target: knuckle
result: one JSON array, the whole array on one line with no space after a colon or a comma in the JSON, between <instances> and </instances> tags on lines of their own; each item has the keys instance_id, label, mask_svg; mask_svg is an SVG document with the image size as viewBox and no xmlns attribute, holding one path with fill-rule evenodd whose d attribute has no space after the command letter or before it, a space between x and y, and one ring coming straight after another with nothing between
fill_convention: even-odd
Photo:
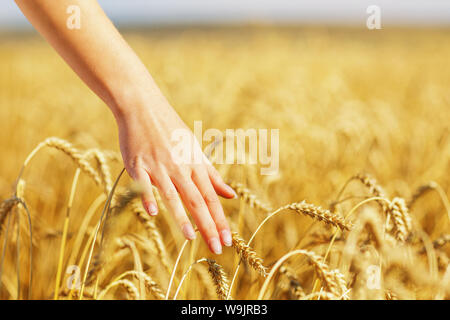
<instances>
[{"instance_id":1,"label":"knuckle","mask_svg":"<svg viewBox=\"0 0 450 320\"><path fill-rule=\"evenodd\" d=\"M132 179L137 180L139 176L139 171L141 167L141 161L140 157L136 156L135 156L131 158L130 158L125 161L124 162L125 167Z\"/></svg>"},{"instance_id":2,"label":"knuckle","mask_svg":"<svg viewBox=\"0 0 450 320\"><path fill-rule=\"evenodd\" d=\"M202 235L207 239L209 239L212 237L218 237L218 232L217 232L215 224L211 221L202 221L201 224L202 231Z\"/></svg>"},{"instance_id":3,"label":"knuckle","mask_svg":"<svg viewBox=\"0 0 450 320\"><path fill-rule=\"evenodd\" d=\"M177 172L185 172L189 170L189 166L185 164L181 164L172 162L170 162L166 164L166 166L170 171Z\"/></svg>"},{"instance_id":4,"label":"knuckle","mask_svg":"<svg viewBox=\"0 0 450 320\"><path fill-rule=\"evenodd\" d=\"M178 182L183 184L187 183L190 179L190 174L188 170L180 167L177 167L173 169L172 168L171 177L174 179Z\"/></svg>"},{"instance_id":5,"label":"knuckle","mask_svg":"<svg viewBox=\"0 0 450 320\"><path fill-rule=\"evenodd\" d=\"M223 212L217 212L215 213L217 214L213 215L213 219L216 226L220 229L229 229L229 227L228 222Z\"/></svg>"},{"instance_id":6,"label":"knuckle","mask_svg":"<svg viewBox=\"0 0 450 320\"><path fill-rule=\"evenodd\" d=\"M189 199L189 204L194 210L199 209L203 207L203 200L201 196L194 196Z\"/></svg>"},{"instance_id":7,"label":"knuckle","mask_svg":"<svg viewBox=\"0 0 450 320\"><path fill-rule=\"evenodd\" d=\"M167 189L169 190L164 190L163 195L164 198L169 201L173 201L178 199L178 194L176 190L172 189Z\"/></svg>"},{"instance_id":8,"label":"knuckle","mask_svg":"<svg viewBox=\"0 0 450 320\"><path fill-rule=\"evenodd\" d=\"M128 165L131 170L137 170L141 167L142 161L140 157L138 156L132 156L127 162Z\"/></svg>"},{"instance_id":9,"label":"knuckle","mask_svg":"<svg viewBox=\"0 0 450 320\"><path fill-rule=\"evenodd\" d=\"M212 205L216 205L220 203L220 201L216 194L212 192L209 192L205 194L204 197L206 203Z\"/></svg>"},{"instance_id":10,"label":"knuckle","mask_svg":"<svg viewBox=\"0 0 450 320\"><path fill-rule=\"evenodd\" d=\"M229 229L229 225L224 215L220 215L222 216L216 217L216 225L221 229Z\"/></svg>"}]
</instances>

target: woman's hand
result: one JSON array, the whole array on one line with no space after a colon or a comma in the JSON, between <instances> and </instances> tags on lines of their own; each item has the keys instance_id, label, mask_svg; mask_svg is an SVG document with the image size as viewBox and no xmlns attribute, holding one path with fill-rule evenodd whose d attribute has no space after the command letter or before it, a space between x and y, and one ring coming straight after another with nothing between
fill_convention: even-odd
<instances>
[{"instance_id":1,"label":"woman's hand","mask_svg":"<svg viewBox=\"0 0 450 320\"><path fill-rule=\"evenodd\" d=\"M194 142L194 152L201 153L203 162L195 163L190 161L181 163L173 158L173 152L176 142L172 140L172 133L180 129L190 135L191 141L196 141L192 133L165 99L160 95L137 100L141 101L124 108L127 112L116 117L119 130L120 146L127 173L144 188L142 199L146 211L151 215L156 215L158 210L151 186L157 187L164 202L187 239L195 239L195 233L183 207L181 199L192 216L200 232L212 252L218 254L222 253L222 245L230 246L232 241L229 227L217 194L229 199L235 197L233 189L224 183L220 175L203 154L199 145Z\"/></svg>"},{"instance_id":2,"label":"woman's hand","mask_svg":"<svg viewBox=\"0 0 450 320\"><path fill-rule=\"evenodd\" d=\"M126 168L131 177L140 182L144 187L143 202L146 209L152 215L157 214L157 206L152 192L151 183L159 189L167 207L172 213L187 239L194 239L195 233L182 205L178 193L193 217L202 235L213 253L221 253L222 248L221 243L231 246L231 234L220 203L216 194L229 198L234 197L234 191L224 183L215 169L206 161L196 164L178 163L172 159L172 146L171 137L174 129L188 129L164 98L144 65L122 37L96 1L70 0L49 1L45 0L16 0L23 13L80 77L111 109L118 123L121 149ZM80 29L67 28L67 9L72 6L78 7L82 23Z\"/></svg>"}]
</instances>

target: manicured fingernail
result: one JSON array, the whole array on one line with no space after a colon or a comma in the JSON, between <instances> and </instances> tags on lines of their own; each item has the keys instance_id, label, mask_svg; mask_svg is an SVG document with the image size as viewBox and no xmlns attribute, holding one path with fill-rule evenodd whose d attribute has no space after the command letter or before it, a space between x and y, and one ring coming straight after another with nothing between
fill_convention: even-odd
<instances>
[{"instance_id":1,"label":"manicured fingernail","mask_svg":"<svg viewBox=\"0 0 450 320\"><path fill-rule=\"evenodd\" d=\"M157 215L158 211L158 209L156 205L152 202L151 202L147 204L147 211L150 215L154 216Z\"/></svg>"},{"instance_id":2,"label":"manicured fingernail","mask_svg":"<svg viewBox=\"0 0 450 320\"><path fill-rule=\"evenodd\" d=\"M209 246L211 250L212 251L216 254L221 254L222 252L222 247L220 242L218 238L214 237L209 239Z\"/></svg>"},{"instance_id":3,"label":"manicured fingernail","mask_svg":"<svg viewBox=\"0 0 450 320\"><path fill-rule=\"evenodd\" d=\"M231 246L232 244L232 239L231 234L229 230L222 230L221 233L222 242L227 246Z\"/></svg>"},{"instance_id":4,"label":"manicured fingernail","mask_svg":"<svg viewBox=\"0 0 450 320\"><path fill-rule=\"evenodd\" d=\"M188 240L192 240L196 238L196 235L194 230L190 224L186 223L182 228L182 231L185 236Z\"/></svg>"},{"instance_id":5,"label":"manicured fingernail","mask_svg":"<svg viewBox=\"0 0 450 320\"><path fill-rule=\"evenodd\" d=\"M227 187L230 193L232 193L234 195L233 198L233 199L237 199L238 197L238 196L234 189L232 188L228 185L227 186Z\"/></svg>"}]
</instances>

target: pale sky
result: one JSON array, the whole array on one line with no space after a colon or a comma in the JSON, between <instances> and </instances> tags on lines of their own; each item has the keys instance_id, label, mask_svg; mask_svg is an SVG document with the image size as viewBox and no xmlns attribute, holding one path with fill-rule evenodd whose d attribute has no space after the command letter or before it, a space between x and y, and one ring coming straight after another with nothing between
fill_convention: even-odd
<instances>
[{"instance_id":1,"label":"pale sky","mask_svg":"<svg viewBox=\"0 0 450 320\"><path fill-rule=\"evenodd\" d=\"M437 25L450 26L450 0L307 0L99 0L101 5L117 26L137 25L155 25L192 23L237 22L247 22L258 21L279 22L346 24L360 25L364 27L367 16L366 10L369 5L378 5L381 10L382 25ZM0 0L0 28L4 29L25 28L29 25L15 4L13 0Z\"/></svg>"}]
</instances>

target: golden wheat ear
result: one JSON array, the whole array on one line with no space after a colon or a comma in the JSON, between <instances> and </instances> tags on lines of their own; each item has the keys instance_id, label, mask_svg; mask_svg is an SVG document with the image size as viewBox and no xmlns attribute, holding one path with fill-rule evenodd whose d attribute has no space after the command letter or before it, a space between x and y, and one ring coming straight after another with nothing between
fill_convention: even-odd
<instances>
[{"instance_id":1,"label":"golden wheat ear","mask_svg":"<svg viewBox=\"0 0 450 320\"><path fill-rule=\"evenodd\" d=\"M228 278L222 266L216 263L215 260L207 259L207 261L209 269L208 269L212 279L216 288L216 292L220 300L226 300L229 290L229 283Z\"/></svg>"},{"instance_id":2,"label":"golden wheat ear","mask_svg":"<svg viewBox=\"0 0 450 320\"><path fill-rule=\"evenodd\" d=\"M263 265L263 261L251 247L247 245L243 239L236 232L232 232L232 245L243 261L245 262L264 277L267 275L267 268Z\"/></svg>"}]
</instances>

